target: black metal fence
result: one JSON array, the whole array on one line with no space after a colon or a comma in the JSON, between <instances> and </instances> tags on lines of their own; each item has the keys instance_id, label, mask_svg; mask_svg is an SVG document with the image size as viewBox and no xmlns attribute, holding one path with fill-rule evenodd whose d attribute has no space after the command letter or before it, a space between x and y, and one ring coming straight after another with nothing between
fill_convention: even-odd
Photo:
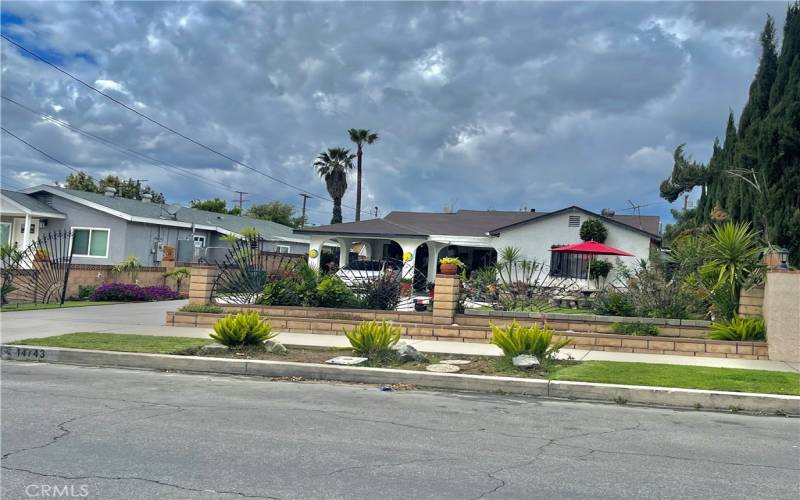
<instances>
[{"instance_id":1,"label":"black metal fence","mask_svg":"<svg viewBox=\"0 0 800 500\"><path fill-rule=\"evenodd\" d=\"M72 258L71 234L68 230L48 232L22 250L9 246L4 246L0 256L1 300L3 304L20 303L64 303Z\"/></svg>"}]
</instances>

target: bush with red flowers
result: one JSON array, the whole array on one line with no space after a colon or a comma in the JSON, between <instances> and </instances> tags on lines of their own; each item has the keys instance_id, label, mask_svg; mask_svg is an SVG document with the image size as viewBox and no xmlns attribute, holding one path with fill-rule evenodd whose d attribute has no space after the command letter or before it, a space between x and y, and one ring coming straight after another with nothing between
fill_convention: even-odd
<instances>
[{"instance_id":1,"label":"bush with red flowers","mask_svg":"<svg viewBox=\"0 0 800 500\"><path fill-rule=\"evenodd\" d=\"M93 301L117 301L121 302L132 301L154 301L173 300L179 298L179 294L175 291L168 287L162 286L157 286L141 287L135 284L117 283L108 283L97 287L89 299Z\"/></svg>"}]
</instances>

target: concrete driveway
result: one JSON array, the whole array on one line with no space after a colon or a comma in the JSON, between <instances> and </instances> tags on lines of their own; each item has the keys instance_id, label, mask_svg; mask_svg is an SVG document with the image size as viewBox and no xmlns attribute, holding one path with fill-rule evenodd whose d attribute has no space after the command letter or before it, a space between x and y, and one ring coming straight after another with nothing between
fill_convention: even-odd
<instances>
[{"instance_id":1,"label":"concrete driveway","mask_svg":"<svg viewBox=\"0 0 800 500\"><path fill-rule=\"evenodd\" d=\"M166 312L175 310L186 304L186 300L176 301L134 303L27 311L14 311L0 313L0 341L9 342L30 338L44 337L82 331L130 333L150 333L164 325ZM174 335L181 336L183 329L175 328Z\"/></svg>"}]
</instances>

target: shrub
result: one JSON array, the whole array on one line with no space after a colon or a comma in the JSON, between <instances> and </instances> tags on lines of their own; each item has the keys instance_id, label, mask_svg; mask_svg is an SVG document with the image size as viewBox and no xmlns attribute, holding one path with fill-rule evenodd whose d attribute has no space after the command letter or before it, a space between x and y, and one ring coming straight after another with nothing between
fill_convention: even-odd
<instances>
[{"instance_id":1,"label":"shrub","mask_svg":"<svg viewBox=\"0 0 800 500\"><path fill-rule=\"evenodd\" d=\"M110 283L98 286L89 297L90 300L97 301L153 301L172 300L178 298L178 293L167 287L162 286L142 287L134 284L118 283Z\"/></svg>"},{"instance_id":2,"label":"shrub","mask_svg":"<svg viewBox=\"0 0 800 500\"><path fill-rule=\"evenodd\" d=\"M401 335L399 327L394 327L384 321L380 323L373 321L368 322L362 322L349 332L345 330L344 333L351 345L352 349L355 354L369 358L385 358L393 355L392 347L397 344Z\"/></svg>"},{"instance_id":3,"label":"shrub","mask_svg":"<svg viewBox=\"0 0 800 500\"><path fill-rule=\"evenodd\" d=\"M634 306L630 302L627 296L619 292L614 291L610 292L601 292L596 298L594 304L594 312L599 315L616 316L634 316L636 311Z\"/></svg>"},{"instance_id":4,"label":"shrub","mask_svg":"<svg viewBox=\"0 0 800 500\"><path fill-rule=\"evenodd\" d=\"M230 314L216 322L213 327L215 332L210 334L211 338L224 345L230 347L253 346L261 345L265 341L275 337L278 333L273 331L269 322L265 321L261 321L257 312L249 313L238 313L234 316Z\"/></svg>"},{"instance_id":5,"label":"shrub","mask_svg":"<svg viewBox=\"0 0 800 500\"><path fill-rule=\"evenodd\" d=\"M444 257L439 260L440 265L441 264L450 264L455 265L459 268L463 268L465 265L459 258L455 257Z\"/></svg>"},{"instance_id":6,"label":"shrub","mask_svg":"<svg viewBox=\"0 0 800 500\"><path fill-rule=\"evenodd\" d=\"M183 312L206 313L223 313L223 308L219 306L214 305L196 304L187 304L182 307L179 310Z\"/></svg>"},{"instance_id":7,"label":"shrub","mask_svg":"<svg viewBox=\"0 0 800 500\"><path fill-rule=\"evenodd\" d=\"M656 325L649 323L638 322L628 323L623 323L617 322L612 325L612 329L614 333L622 335L645 336L658 336L660 332Z\"/></svg>"},{"instance_id":8,"label":"shrub","mask_svg":"<svg viewBox=\"0 0 800 500\"><path fill-rule=\"evenodd\" d=\"M261 297L258 301L259 304L282 306L299 306L303 304L306 295L306 291L301 283L293 279L288 278L284 278L279 280L270 282L265 285L263 293Z\"/></svg>"},{"instance_id":9,"label":"shrub","mask_svg":"<svg viewBox=\"0 0 800 500\"><path fill-rule=\"evenodd\" d=\"M155 301L174 300L179 298L179 293L166 286L151 286L147 287L142 288L146 300L151 301Z\"/></svg>"},{"instance_id":10,"label":"shrub","mask_svg":"<svg viewBox=\"0 0 800 500\"><path fill-rule=\"evenodd\" d=\"M174 278L176 285L176 291L180 292L181 285L184 279L190 277L190 272L188 268L184 267L179 267L170 272L165 273L162 275L166 278Z\"/></svg>"},{"instance_id":11,"label":"shrub","mask_svg":"<svg viewBox=\"0 0 800 500\"><path fill-rule=\"evenodd\" d=\"M385 310L394 310L397 306L400 300L401 295L400 290L400 283L396 276L391 273L385 273L378 277L368 280L361 284L359 292L360 296L360 306L366 309Z\"/></svg>"},{"instance_id":12,"label":"shrub","mask_svg":"<svg viewBox=\"0 0 800 500\"><path fill-rule=\"evenodd\" d=\"M747 318L735 317L731 319L712 323L709 338L716 340L741 341L761 341L766 340L766 328L763 319L757 318Z\"/></svg>"},{"instance_id":13,"label":"shrub","mask_svg":"<svg viewBox=\"0 0 800 500\"><path fill-rule=\"evenodd\" d=\"M314 292L313 297L313 304L320 307L329 307L334 308L351 307L356 303L356 298L352 291L347 287L341 279L335 276L326 276L321 279Z\"/></svg>"},{"instance_id":14,"label":"shrub","mask_svg":"<svg viewBox=\"0 0 800 500\"><path fill-rule=\"evenodd\" d=\"M93 295L97 288L97 285L79 285L78 290L77 298L80 300L88 300Z\"/></svg>"},{"instance_id":15,"label":"shrub","mask_svg":"<svg viewBox=\"0 0 800 500\"><path fill-rule=\"evenodd\" d=\"M601 221L594 219L588 219L582 223L579 233L580 238L584 241L592 240L601 243L605 242L608 234L607 229Z\"/></svg>"},{"instance_id":16,"label":"shrub","mask_svg":"<svg viewBox=\"0 0 800 500\"><path fill-rule=\"evenodd\" d=\"M506 327L498 327L491 324L492 334L491 343L501 348L506 358L512 358L522 354L527 354L536 356L540 363L545 364L553 361L556 353L570 342L570 339L563 339L553 343L552 339L554 332L545 325L534 324L530 326L522 326L516 320Z\"/></svg>"}]
</instances>

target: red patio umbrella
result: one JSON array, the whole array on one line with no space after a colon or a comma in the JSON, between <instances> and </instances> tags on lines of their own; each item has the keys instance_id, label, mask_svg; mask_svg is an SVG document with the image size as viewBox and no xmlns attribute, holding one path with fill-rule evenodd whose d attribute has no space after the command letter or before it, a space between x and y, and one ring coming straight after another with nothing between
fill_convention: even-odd
<instances>
[{"instance_id":1,"label":"red patio umbrella","mask_svg":"<svg viewBox=\"0 0 800 500\"><path fill-rule=\"evenodd\" d=\"M619 249L605 245L591 240L580 243L550 249L553 252L580 253L586 254L605 255L634 256L634 255ZM590 278L591 259L587 268L587 285Z\"/></svg>"},{"instance_id":2,"label":"red patio umbrella","mask_svg":"<svg viewBox=\"0 0 800 500\"><path fill-rule=\"evenodd\" d=\"M561 252L582 253L604 255L635 256L633 254L591 240L584 242L550 249L554 252Z\"/></svg>"}]
</instances>

